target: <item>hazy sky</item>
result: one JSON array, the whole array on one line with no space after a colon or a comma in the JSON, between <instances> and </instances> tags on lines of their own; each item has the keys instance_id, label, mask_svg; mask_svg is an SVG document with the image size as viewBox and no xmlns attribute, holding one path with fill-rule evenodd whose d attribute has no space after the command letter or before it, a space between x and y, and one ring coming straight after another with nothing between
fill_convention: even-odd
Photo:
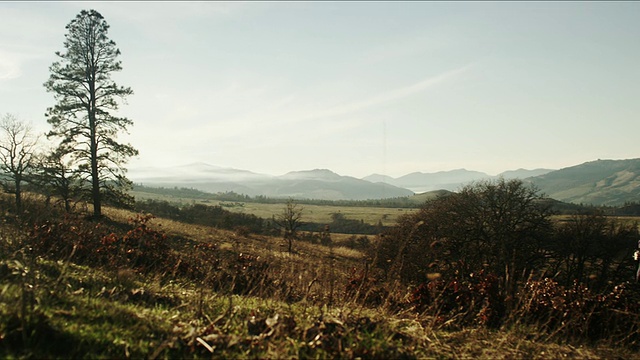
<instances>
[{"instance_id":1,"label":"hazy sky","mask_svg":"<svg viewBox=\"0 0 640 360\"><path fill-rule=\"evenodd\" d=\"M138 148L141 154L128 167L169 166L200 162L276 175L295 170L327 168L340 174L361 177L377 172L396 177L415 171L430 172L463 168L495 174L517 168L560 168L598 159L640 158L640 3L636 2L104 2L0 2L0 114L12 113L44 132L50 129L43 114L55 99L43 87L56 51L62 51L66 25L83 9L96 9L111 26L109 34L121 51L123 70L113 77L119 85L130 86L135 91L119 113L135 121L129 135L122 137Z\"/></svg>"}]
</instances>

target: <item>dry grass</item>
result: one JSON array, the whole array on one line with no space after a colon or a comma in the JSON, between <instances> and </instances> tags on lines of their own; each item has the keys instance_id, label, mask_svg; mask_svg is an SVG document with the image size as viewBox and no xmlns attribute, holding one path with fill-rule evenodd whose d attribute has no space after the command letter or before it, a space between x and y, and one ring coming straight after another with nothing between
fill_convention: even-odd
<instances>
[{"instance_id":1,"label":"dry grass","mask_svg":"<svg viewBox=\"0 0 640 360\"><path fill-rule=\"evenodd\" d=\"M362 252L342 246L332 248L301 241L294 242L294 253L288 253L286 244L283 238L259 235L240 236L234 232L201 225L192 225L161 218L154 218L149 223L152 227L156 227L171 235L175 235L199 242L215 243L221 249L255 256L269 264L269 272L282 283L288 287L289 291L310 300L321 302L337 297L343 290L352 274L353 268L363 268L363 256ZM114 220L123 222L133 217L135 213L121 209L105 208L103 213ZM338 234L337 238L343 238Z\"/></svg>"},{"instance_id":2,"label":"dry grass","mask_svg":"<svg viewBox=\"0 0 640 360\"><path fill-rule=\"evenodd\" d=\"M157 274L139 274L127 268L104 270L43 260L35 288L39 307L56 334L63 334L75 349L65 355L105 358L151 357L185 358L373 358L530 359L565 358L595 359L606 358L640 358L639 353L604 345L588 347L551 342L531 327L495 330L468 328L455 331L434 327L434 319L408 310L400 311L382 307L370 307L355 303L346 295L345 288L354 268L363 269L363 252L339 245L351 235L332 234L333 248L304 242L295 242L294 253L288 253L282 238L254 235L243 237L231 231L155 218L149 224L167 233L198 242L217 243L219 250L253 255L270 266L264 271L297 296L295 300L284 301L278 296L238 296L215 292L195 281L169 280ZM9 319L19 300L18 286L5 278L9 285L0 293L0 315ZM45 347L26 354L4 347L0 339L0 357L63 357ZM136 214L129 211L105 208L104 213L114 221L125 222ZM276 313L279 318L263 331L251 330L250 323L275 319ZM57 288L55 297L51 297L50 284L58 280L60 271L66 271L64 286ZM0 322L0 337L9 334L5 323ZM197 341L198 337L209 345L213 353ZM287 326L288 319L296 320Z\"/></svg>"},{"instance_id":3,"label":"dry grass","mask_svg":"<svg viewBox=\"0 0 640 360\"><path fill-rule=\"evenodd\" d=\"M576 359L599 359L608 358L611 354L611 348L590 348L565 344L549 343L536 339L535 334L525 334L506 331L491 331L484 329L465 329L454 332L432 332L424 335L430 340L426 342L426 352L432 356L459 359L559 359L563 358Z\"/></svg>"}]
</instances>

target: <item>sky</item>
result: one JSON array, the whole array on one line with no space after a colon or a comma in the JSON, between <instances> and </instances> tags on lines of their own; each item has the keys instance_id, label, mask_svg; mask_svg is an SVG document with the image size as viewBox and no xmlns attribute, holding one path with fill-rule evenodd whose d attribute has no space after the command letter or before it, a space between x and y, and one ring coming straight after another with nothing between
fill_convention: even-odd
<instances>
[{"instance_id":1,"label":"sky","mask_svg":"<svg viewBox=\"0 0 640 360\"><path fill-rule=\"evenodd\" d=\"M415 172L436 172L463 168L495 175L506 170L546 168L557 169L599 159L628 159L640 156L640 2L327 2L151 2L52 2L0 1L0 115L13 114L43 134L51 129L44 115L47 108L55 104L53 95L43 88L57 51L62 51L66 25L83 9L97 9L110 26L108 35L121 51L122 70L112 76L118 85L131 87L134 92L118 112L135 123L119 140L131 143L141 153L127 164L128 169L175 166L198 162L274 175L321 168L343 175L362 177L375 173L396 177Z\"/></svg>"}]
</instances>

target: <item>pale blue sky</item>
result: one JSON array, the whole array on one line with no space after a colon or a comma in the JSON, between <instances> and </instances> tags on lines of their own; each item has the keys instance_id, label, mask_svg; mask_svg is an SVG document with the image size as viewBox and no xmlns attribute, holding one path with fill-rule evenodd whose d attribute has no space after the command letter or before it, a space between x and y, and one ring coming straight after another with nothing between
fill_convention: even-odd
<instances>
[{"instance_id":1,"label":"pale blue sky","mask_svg":"<svg viewBox=\"0 0 640 360\"><path fill-rule=\"evenodd\" d=\"M166 166L200 162L276 175L295 170L328 168L342 175L361 177L377 172L396 177L415 171L430 172L463 168L495 174L516 168L560 168L598 159L640 158L640 2L349 2L0 2L0 114L14 113L43 132L49 129L43 113L55 100L43 87L56 51L62 51L66 26L81 9L97 9L111 26L109 34L122 52L123 71L113 76L120 85L133 87L134 94L120 112L135 121L129 136L124 137L140 150L140 156L130 162L129 167Z\"/></svg>"}]
</instances>

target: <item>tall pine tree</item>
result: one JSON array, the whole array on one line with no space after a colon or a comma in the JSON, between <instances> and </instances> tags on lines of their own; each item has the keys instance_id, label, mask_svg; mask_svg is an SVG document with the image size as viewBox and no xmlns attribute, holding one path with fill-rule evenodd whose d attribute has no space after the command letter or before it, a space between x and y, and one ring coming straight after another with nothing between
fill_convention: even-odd
<instances>
[{"instance_id":1,"label":"tall pine tree","mask_svg":"<svg viewBox=\"0 0 640 360\"><path fill-rule=\"evenodd\" d=\"M101 14L94 10L83 10L66 26L67 32L64 43L65 52L55 52L59 59L50 66L50 78L44 85L47 91L54 93L56 105L46 110L47 121L53 128L46 136L61 138L61 148L68 149L75 158L79 171L90 186L90 197L93 204L94 217L98 218L102 216L102 203L104 199L128 203L133 199L125 192L132 184L125 176L126 170L123 166L131 156L137 155L138 151L129 144L123 144L116 141L117 134L133 124L130 119L116 116L118 103L133 93L132 88L119 86L111 79L112 73L122 70L121 61L117 60L120 53L114 42L107 37L109 26Z\"/></svg>"}]
</instances>

